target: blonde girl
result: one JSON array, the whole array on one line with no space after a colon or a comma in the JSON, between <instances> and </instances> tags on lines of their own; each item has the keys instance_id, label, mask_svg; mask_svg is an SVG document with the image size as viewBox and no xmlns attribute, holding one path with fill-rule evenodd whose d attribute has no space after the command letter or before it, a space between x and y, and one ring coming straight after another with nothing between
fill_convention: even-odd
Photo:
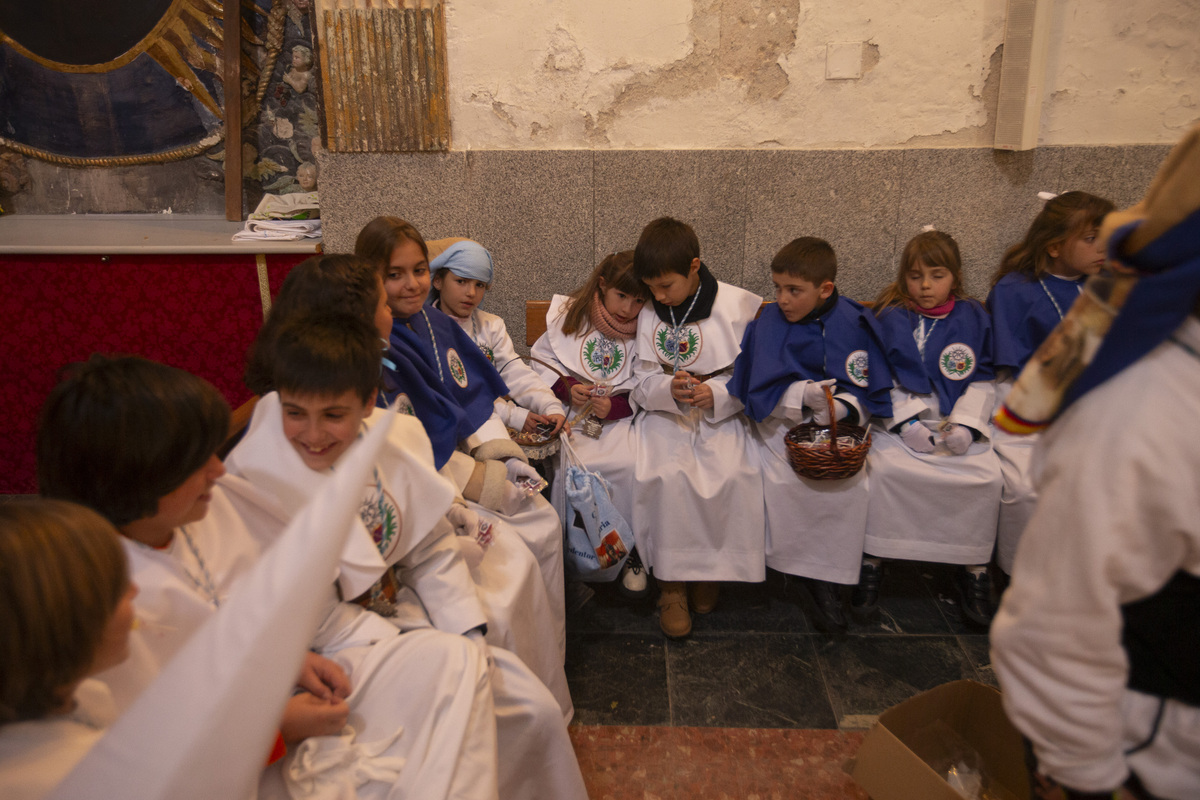
<instances>
[{"instance_id":1,"label":"blonde girl","mask_svg":"<svg viewBox=\"0 0 1200 800\"><path fill-rule=\"evenodd\" d=\"M1099 225L1104 216L1115 208L1110 201L1081 191L1072 191L1050 198L1033 221L1024 238L1006 250L986 302L993 319L994 364L997 371L997 404L1003 401L1012 382L1035 351L1058 324L1081 292L1084 280L1104 267L1105 255L1099 244ZM997 531L997 562L1006 575L1011 571L1017 543L1038 498L1030 479L1030 464L1033 447L1040 437L1036 434L1017 436L993 428L993 444L1002 469L1004 484Z\"/></svg>"},{"instance_id":2,"label":"blonde girl","mask_svg":"<svg viewBox=\"0 0 1200 800\"><path fill-rule=\"evenodd\" d=\"M869 502L863 564L851 607L861 615L872 613L878 599L883 557L962 564L957 577L964 617L974 624L987 625L992 615L990 582L986 566L992 556L1001 485L999 464L987 440L993 395L990 319L982 305L966 296L962 286L961 259L956 241L944 232L929 229L910 240L903 251L897 277L876 302L875 325L894 384L892 395L893 418L877 420L873 448L868 458Z\"/></svg>"}]
</instances>

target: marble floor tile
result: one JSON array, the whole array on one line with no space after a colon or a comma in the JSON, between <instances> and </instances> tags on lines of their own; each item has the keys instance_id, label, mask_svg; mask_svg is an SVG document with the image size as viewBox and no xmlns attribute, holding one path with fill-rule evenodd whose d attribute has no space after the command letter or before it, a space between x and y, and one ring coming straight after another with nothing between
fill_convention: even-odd
<instances>
[{"instance_id":1,"label":"marble floor tile","mask_svg":"<svg viewBox=\"0 0 1200 800\"><path fill-rule=\"evenodd\" d=\"M568 633L566 673L575 709L575 722L586 725L670 725L665 647L662 635Z\"/></svg>"},{"instance_id":2,"label":"marble floor tile","mask_svg":"<svg viewBox=\"0 0 1200 800\"><path fill-rule=\"evenodd\" d=\"M875 634L890 635L913 634L939 634L953 632L930 590L928 581L923 576L926 563L894 560L885 562L885 572L881 587L878 613L868 620L861 622L850 616L850 634Z\"/></svg>"},{"instance_id":3,"label":"marble floor tile","mask_svg":"<svg viewBox=\"0 0 1200 800\"><path fill-rule=\"evenodd\" d=\"M668 642L667 651L672 725L789 728L832 728L836 726L811 635L751 634L725 634Z\"/></svg>"},{"instance_id":4,"label":"marble floor tile","mask_svg":"<svg viewBox=\"0 0 1200 800\"><path fill-rule=\"evenodd\" d=\"M693 636L730 632L783 633L807 634L815 630L807 618L797 595L799 588L794 578L778 573L771 573L767 581L759 583L746 583L728 582L721 585L720 599L716 608L707 615L693 614Z\"/></svg>"},{"instance_id":5,"label":"marble floor tile","mask_svg":"<svg viewBox=\"0 0 1200 800\"><path fill-rule=\"evenodd\" d=\"M568 614L567 627L573 631L593 633L640 633L661 635L657 615L655 600L653 596L640 601L632 602L620 596L616 591L615 582L586 584L594 593L591 599L580 608Z\"/></svg>"},{"instance_id":6,"label":"marble floor tile","mask_svg":"<svg viewBox=\"0 0 1200 800\"><path fill-rule=\"evenodd\" d=\"M967 654L978 675L978 681L999 688L999 684L994 670L991 663L989 636L984 634L962 634L957 637L961 646Z\"/></svg>"},{"instance_id":7,"label":"marble floor tile","mask_svg":"<svg viewBox=\"0 0 1200 800\"><path fill-rule=\"evenodd\" d=\"M976 671L956 637L949 635L909 635L905 636L855 636L819 641L817 650L833 709L840 724L849 727L865 727L869 718L910 697L946 682L961 679L977 679Z\"/></svg>"}]
</instances>

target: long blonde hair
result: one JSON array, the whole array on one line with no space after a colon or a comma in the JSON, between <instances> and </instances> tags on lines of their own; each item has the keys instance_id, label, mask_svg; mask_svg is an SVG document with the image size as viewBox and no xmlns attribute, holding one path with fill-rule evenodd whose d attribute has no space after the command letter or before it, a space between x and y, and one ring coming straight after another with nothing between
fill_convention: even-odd
<instances>
[{"instance_id":1,"label":"long blonde hair","mask_svg":"<svg viewBox=\"0 0 1200 800\"><path fill-rule=\"evenodd\" d=\"M957 242L948 234L940 230L924 231L910 239L903 250L895 280L879 294L874 304L874 310L877 315L888 307L907 304L912 300L907 291L905 276L918 262L948 269L954 280L950 296L969 299L963 290L961 258Z\"/></svg>"}]
</instances>

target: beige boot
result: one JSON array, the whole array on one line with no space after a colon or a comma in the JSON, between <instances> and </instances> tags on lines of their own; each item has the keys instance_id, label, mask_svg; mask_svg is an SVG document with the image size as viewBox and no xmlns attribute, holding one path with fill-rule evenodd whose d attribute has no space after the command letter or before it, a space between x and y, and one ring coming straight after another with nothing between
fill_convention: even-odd
<instances>
[{"instance_id":1,"label":"beige boot","mask_svg":"<svg viewBox=\"0 0 1200 800\"><path fill-rule=\"evenodd\" d=\"M692 629L692 624L688 606L686 585L682 582L671 582L659 580L658 584L660 592L658 603L660 618L660 628L665 635L671 638L680 638L688 636Z\"/></svg>"},{"instance_id":2,"label":"beige boot","mask_svg":"<svg viewBox=\"0 0 1200 800\"><path fill-rule=\"evenodd\" d=\"M697 614L709 614L716 606L718 602L720 583L711 581L699 581L688 583L688 593L691 609Z\"/></svg>"}]
</instances>

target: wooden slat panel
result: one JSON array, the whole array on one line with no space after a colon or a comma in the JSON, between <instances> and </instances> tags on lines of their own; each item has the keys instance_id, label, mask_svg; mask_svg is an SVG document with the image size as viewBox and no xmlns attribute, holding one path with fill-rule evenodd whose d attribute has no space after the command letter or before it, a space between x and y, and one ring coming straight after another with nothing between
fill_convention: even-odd
<instances>
[{"instance_id":1,"label":"wooden slat panel","mask_svg":"<svg viewBox=\"0 0 1200 800\"><path fill-rule=\"evenodd\" d=\"M321 16L323 27L321 41L328 49L321 61L325 84L330 90L324 102L330 151L344 152L448 151L450 135L446 77L445 13L442 0L392 0L370 7L362 0L353 0L355 6L327 8Z\"/></svg>"}]
</instances>

